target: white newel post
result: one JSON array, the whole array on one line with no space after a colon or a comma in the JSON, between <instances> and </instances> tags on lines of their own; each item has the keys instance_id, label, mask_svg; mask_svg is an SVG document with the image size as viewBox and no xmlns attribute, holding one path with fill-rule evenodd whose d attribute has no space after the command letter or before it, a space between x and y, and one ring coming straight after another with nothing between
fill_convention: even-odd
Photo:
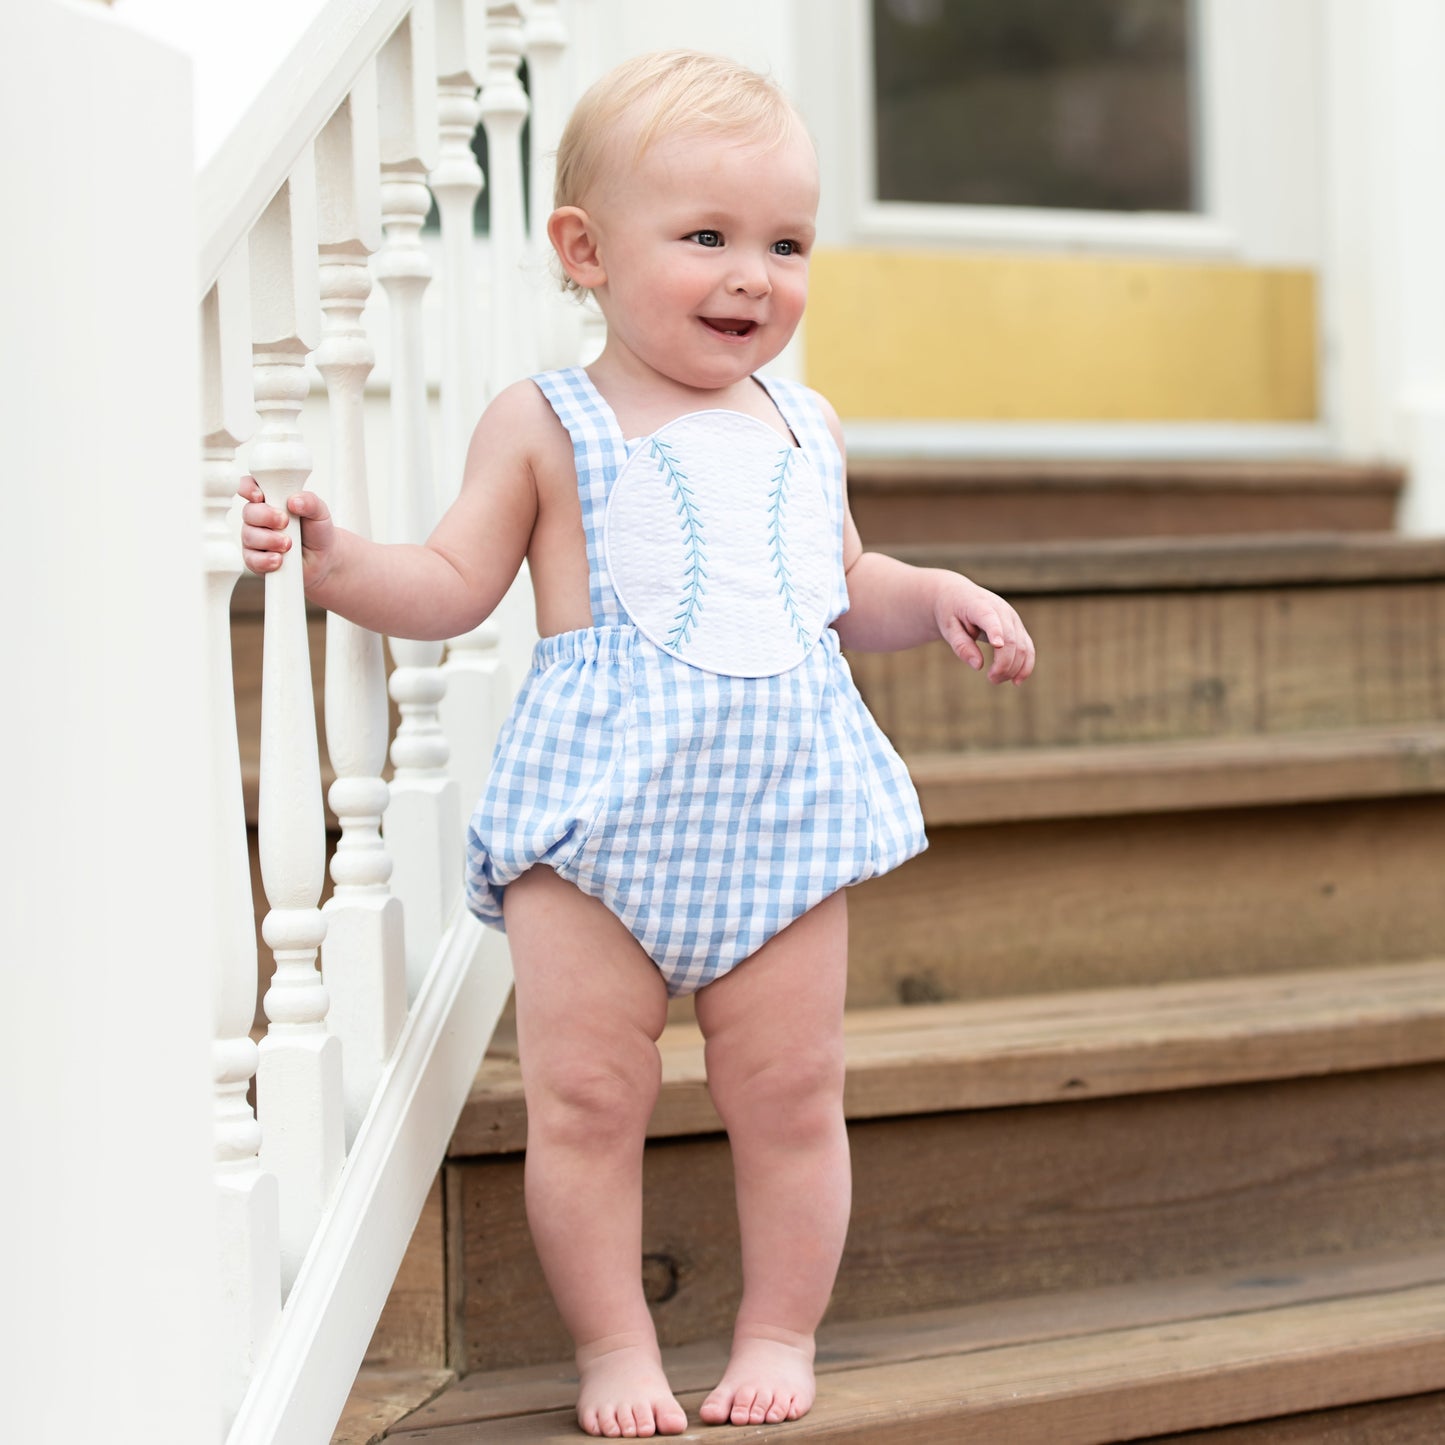
<instances>
[{"instance_id":1,"label":"white newel post","mask_svg":"<svg viewBox=\"0 0 1445 1445\"><path fill-rule=\"evenodd\" d=\"M436 0L440 156L429 182L439 210L443 248L441 421L442 427L441 495L448 502L460 486L468 439L484 402L477 343L478 297L475 283L476 247L472 214L484 180L471 146L481 112L477 96L483 38L476 8L465 0ZM495 619L450 642L445 666L446 692L439 709L450 752L450 772L458 784L462 808L469 809L481 792L497 730L505 685L499 650L501 634Z\"/></svg>"},{"instance_id":2,"label":"white newel post","mask_svg":"<svg viewBox=\"0 0 1445 1445\"><path fill-rule=\"evenodd\" d=\"M372 264L388 295L392 320L390 540L421 542L439 514L429 438L423 343L422 300L432 269L419 237L430 201L425 179L436 162L437 118L432 5L418 2L387 43L378 60L381 139L383 245ZM440 669L442 643L392 639L391 693L400 708L401 721L392 749L394 777L385 830L394 860L393 890L404 903L408 996L414 1000L461 888L461 811L458 788L447 772L449 752L437 709L447 685Z\"/></svg>"},{"instance_id":3,"label":"white newel post","mask_svg":"<svg viewBox=\"0 0 1445 1445\"><path fill-rule=\"evenodd\" d=\"M9 219L0 238L0 329L6 350L0 417L9 475L11 553L0 576L7 636L0 750L6 759L4 900L0 932L10 1027L0 1063L5 1125L0 1217L0 1292L4 1314L4 1439L36 1445L105 1440L142 1430L155 1445L189 1445L217 1439L217 1292L213 1134L214 945L204 532L198 473L199 388L192 73L185 56L129 30L105 5L0 4L0 133Z\"/></svg>"},{"instance_id":4,"label":"white newel post","mask_svg":"<svg viewBox=\"0 0 1445 1445\"><path fill-rule=\"evenodd\" d=\"M276 970L264 1004L270 1027L261 1044L256 1093L262 1131L261 1163L278 1178L283 1292L293 1281L343 1163L344 1143L340 1042L326 1030L328 997L315 963L326 925L318 905L325 866L325 830L301 569L301 549L296 545L276 571L266 575L258 828L261 870L270 911L263 922L263 936L275 955ZM319 333L314 158L309 148L250 234L255 401L261 424L249 452L250 469L269 501L281 509L308 479L312 462L299 431L299 414L309 388L304 363Z\"/></svg>"},{"instance_id":5,"label":"white newel post","mask_svg":"<svg viewBox=\"0 0 1445 1445\"><path fill-rule=\"evenodd\" d=\"M335 891L323 909L327 925L322 950L323 977L330 1000L328 1028L342 1042L347 1146L353 1141L405 1020L406 990L402 904L388 888L393 866L380 830L390 791L382 778L389 728L382 638L334 614L326 618L325 719L328 751L336 777L328 797L342 832L330 866ZM327 498L336 520L361 536L371 536L364 430L364 384L376 360L361 319L372 285L367 260L381 243L376 67L370 63L316 141L322 341L313 359L327 386L332 466Z\"/></svg>"},{"instance_id":6,"label":"white newel post","mask_svg":"<svg viewBox=\"0 0 1445 1445\"><path fill-rule=\"evenodd\" d=\"M228 1425L243 1397L258 1356L276 1322L281 1306L277 1184L259 1165L260 1130L246 1094L258 1064L258 1050L251 1037L258 967L235 710L230 638L230 601L242 567L241 553L227 521L237 485L236 448L254 429L250 334L249 256L243 244L222 269L201 310L203 490L206 516L208 671L211 727L214 891L215 1033L212 1050L215 1085L213 1126L222 1314L218 1356L222 1419Z\"/></svg>"}]
</instances>

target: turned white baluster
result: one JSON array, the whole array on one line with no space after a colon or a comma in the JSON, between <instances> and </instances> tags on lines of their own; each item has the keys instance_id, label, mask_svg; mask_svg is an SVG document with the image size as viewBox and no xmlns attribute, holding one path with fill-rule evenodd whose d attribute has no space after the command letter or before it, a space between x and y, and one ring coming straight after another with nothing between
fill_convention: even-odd
<instances>
[{"instance_id":1,"label":"turned white baluster","mask_svg":"<svg viewBox=\"0 0 1445 1445\"><path fill-rule=\"evenodd\" d=\"M263 1002L271 1026L261 1044L256 1093L262 1129L261 1161L279 1182L282 1290L294 1279L344 1160L344 1135L340 1043L326 1030L328 995L315 965L326 924L318 908L325 863L325 835L299 545L266 578L258 831L263 882L270 907L262 934L276 957L275 976ZM299 414L309 388L303 364L319 333L314 161L308 149L250 234L254 397L261 424L249 452L251 470L269 502L282 509L309 477L312 462L299 430Z\"/></svg>"},{"instance_id":2,"label":"turned white baluster","mask_svg":"<svg viewBox=\"0 0 1445 1445\"><path fill-rule=\"evenodd\" d=\"M533 270L543 278L555 273L551 247L546 234L546 221L552 209L556 153L568 112L568 89L565 77L568 35L559 0L530 0L526 24L526 46L531 103L529 215L528 231ZM575 300L558 285L543 283L537 291L538 364L549 369L576 363L583 315Z\"/></svg>"},{"instance_id":3,"label":"turned white baluster","mask_svg":"<svg viewBox=\"0 0 1445 1445\"><path fill-rule=\"evenodd\" d=\"M485 181L471 146L481 113L477 97L480 63L474 58L483 47L473 8L466 0L435 0L438 79L439 159L428 180L439 212L443 257L442 296L442 380L441 395L443 495L448 501L459 485L467 439L481 409L482 393L476 343L477 313L474 208Z\"/></svg>"},{"instance_id":4,"label":"turned white baluster","mask_svg":"<svg viewBox=\"0 0 1445 1445\"><path fill-rule=\"evenodd\" d=\"M431 264L419 236L430 202L425 178L436 161L437 114L432 6L418 2L387 43L378 59L381 135L383 244L372 265L390 300L392 361L389 541L422 542L439 516L431 458L423 348L422 296L431 278ZM390 689L402 716L392 749L393 787L384 829L394 861L392 888L404 903L408 996L414 999L461 889L461 808L458 788L447 772L449 751L437 709L447 685L440 667L442 643L390 639L395 666Z\"/></svg>"},{"instance_id":5,"label":"turned white baluster","mask_svg":"<svg viewBox=\"0 0 1445 1445\"><path fill-rule=\"evenodd\" d=\"M478 308L475 268L474 207L484 181L471 146L481 112L477 98L480 64L472 58L483 48L476 9L464 0L437 0L438 105L440 124L440 159L429 180L439 210L444 259L441 310L443 345L441 388L442 492L448 501L460 485L468 438L484 403L476 338ZM461 802L468 810L481 792L505 701L498 698L505 689L498 648L501 634L494 620L450 641L445 665L446 693L439 708L451 752L449 771L458 784Z\"/></svg>"},{"instance_id":6,"label":"turned white baluster","mask_svg":"<svg viewBox=\"0 0 1445 1445\"><path fill-rule=\"evenodd\" d=\"M522 8L515 0L488 0L486 30L487 66L480 98L482 124L486 132L489 168L491 278L491 311L488 353L488 382L491 395L535 369L536 349L532 307L528 302L524 269L528 252L523 184L521 137L530 104L519 78L524 38Z\"/></svg>"},{"instance_id":7,"label":"turned white baluster","mask_svg":"<svg viewBox=\"0 0 1445 1445\"><path fill-rule=\"evenodd\" d=\"M382 638L332 613L326 619L325 717L328 751L336 776L328 797L342 832L330 866L335 891L323 909L328 927L322 949L323 976L330 998L328 1028L342 1043L347 1145L354 1140L406 1017L406 988L402 904L388 888L393 866L379 828L390 797L381 773L386 757L389 724ZM323 340L313 359L328 388L332 469L327 501L338 522L362 536L371 536L365 452L363 388L376 359L362 323L362 311L372 288L367 259L381 241L376 75L369 64L317 140L318 229Z\"/></svg>"},{"instance_id":8,"label":"turned white baluster","mask_svg":"<svg viewBox=\"0 0 1445 1445\"><path fill-rule=\"evenodd\" d=\"M260 1130L246 1094L259 1056L250 1034L254 1013L258 966L234 700L229 618L231 595L242 568L240 550L227 522L239 475L235 448L255 427L251 366L248 258L244 245L225 267L202 304L202 414L210 700L215 879L212 899L213 945L216 965L213 1123L221 1307L218 1362L223 1422L228 1424L240 1404L257 1357L280 1312L278 1206L276 1180L259 1166Z\"/></svg>"},{"instance_id":9,"label":"turned white baluster","mask_svg":"<svg viewBox=\"0 0 1445 1445\"><path fill-rule=\"evenodd\" d=\"M571 0L569 7L569 43L566 56L569 92L572 99L580 96L600 75L605 68L605 49L602 42L602 17L596 0ZM602 351L606 338L606 322L595 303L589 299L581 303L572 295L578 329L575 353L562 359L564 364L589 364Z\"/></svg>"}]
</instances>

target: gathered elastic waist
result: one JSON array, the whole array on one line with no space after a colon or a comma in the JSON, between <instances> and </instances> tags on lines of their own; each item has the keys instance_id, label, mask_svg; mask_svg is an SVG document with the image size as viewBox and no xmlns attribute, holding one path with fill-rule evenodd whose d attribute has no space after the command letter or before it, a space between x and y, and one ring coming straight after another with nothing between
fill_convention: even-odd
<instances>
[{"instance_id":1,"label":"gathered elastic waist","mask_svg":"<svg viewBox=\"0 0 1445 1445\"><path fill-rule=\"evenodd\" d=\"M532 656L532 669L539 671L560 662L614 663L630 659L638 635L635 627L628 625L608 625L565 632L541 639L535 645Z\"/></svg>"}]
</instances>

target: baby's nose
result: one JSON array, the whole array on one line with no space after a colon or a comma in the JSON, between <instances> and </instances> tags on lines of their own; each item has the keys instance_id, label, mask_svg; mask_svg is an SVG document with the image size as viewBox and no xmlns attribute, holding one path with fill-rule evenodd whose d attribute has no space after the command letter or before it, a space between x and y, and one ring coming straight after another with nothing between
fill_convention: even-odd
<instances>
[{"instance_id":1,"label":"baby's nose","mask_svg":"<svg viewBox=\"0 0 1445 1445\"><path fill-rule=\"evenodd\" d=\"M764 296L770 292L771 284L766 265L760 262L741 264L730 281L729 288L734 294L744 294L752 296Z\"/></svg>"}]
</instances>

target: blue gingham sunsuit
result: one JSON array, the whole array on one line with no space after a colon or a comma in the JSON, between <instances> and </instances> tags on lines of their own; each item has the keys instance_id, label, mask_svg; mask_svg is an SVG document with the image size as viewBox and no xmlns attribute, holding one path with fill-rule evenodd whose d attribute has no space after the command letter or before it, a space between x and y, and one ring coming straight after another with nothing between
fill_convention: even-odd
<instances>
[{"instance_id":1,"label":"blue gingham sunsuit","mask_svg":"<svg viewBox=\"0 0 1445 1445\"><path fill-rule=\"evenodd\" d=\"M504 887L536 864L544 864L608 906L656 963L672 995L690 994L738 965L793 920L839 889L892 869L927 846L918 801L905 767L864 706L830 625L797 665L773 676L741 677L706 671L679 660L644 637L622 606L608 574L603 530L611 484L630 453L613 415L581 367L539 375L535 380L572 438L586 540L593 626L543 639L495 749L492 771L467 833L468 906L483 922L501 928ZM809 391L793 382L759 378L825 486L832 534L815 539L834 557L830 621L849 606L842 564L843 490L840 454Z\"/></svg>"}]
</instances>

